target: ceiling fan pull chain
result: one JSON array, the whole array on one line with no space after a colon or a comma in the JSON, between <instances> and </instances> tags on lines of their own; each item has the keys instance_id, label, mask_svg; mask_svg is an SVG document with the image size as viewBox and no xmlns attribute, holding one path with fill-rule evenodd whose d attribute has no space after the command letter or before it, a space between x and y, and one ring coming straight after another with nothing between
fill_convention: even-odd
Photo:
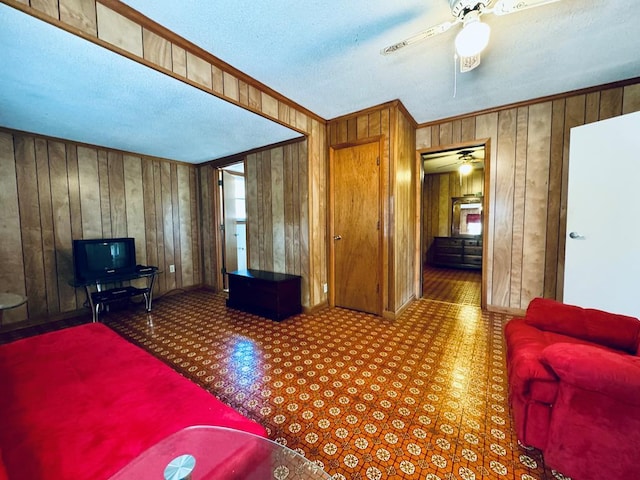
<instances>
[{"instance_id":1,"label":"ceiling fan pull chain","mask_svg":"<svg viewBox=\"0 0 640 480\"><path fill-rule=\"evenodd\" d=\"M453 98L456 98L457 90L457 64L458 56L456 52L454 50L454 83L453 94Z\"/></svg>"}]
</instances>

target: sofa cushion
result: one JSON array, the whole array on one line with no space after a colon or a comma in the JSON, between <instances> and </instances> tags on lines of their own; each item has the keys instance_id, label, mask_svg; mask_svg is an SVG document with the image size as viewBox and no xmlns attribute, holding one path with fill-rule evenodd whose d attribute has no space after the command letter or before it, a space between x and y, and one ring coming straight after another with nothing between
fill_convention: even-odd
<instances>
[{"instance_id":1,"label":"sofa cushion","mask_svg":"<svg viewBox=\"0 0 640 480\"><path fill-rule=\"evenodd\" d=\"M638 350L640 337L640 322L637 318L603 311L595 309L586 309L576 306L564 304L554 300L542 298L535 298L529 304L525 318L526 323L539 329L578 338L635 354Z\"/></svg>"}]
</instances>

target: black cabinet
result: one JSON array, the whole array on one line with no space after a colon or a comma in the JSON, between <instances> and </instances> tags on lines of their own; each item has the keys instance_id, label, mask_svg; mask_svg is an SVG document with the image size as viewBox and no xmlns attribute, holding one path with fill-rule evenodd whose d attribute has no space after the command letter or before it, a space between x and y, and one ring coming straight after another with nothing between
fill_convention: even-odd
<instances>
[{"instance_id":1,"label":"black cabinet","mask_svg":"<svg viewBox=\"0 0 640 480\"><path fill-rule=\"evenodd\" d=\"M227 301L227 306L269 318L278 321L295 314L302 312L301 297L301 276L249 269L236 271L228 273L229 281L229 297Z\"/></svg>"},{"instance_id":2,"label":"black cabinet","mask_svg":"<svg viewBox=\"0 0 640 480\"><path fill-rule=\"evenodd\" d=\"M467 238L463 237L435 237L432 249L432 264L436 266L472 269L482 269L482 237Z\"/></svg>"}]
</instances>

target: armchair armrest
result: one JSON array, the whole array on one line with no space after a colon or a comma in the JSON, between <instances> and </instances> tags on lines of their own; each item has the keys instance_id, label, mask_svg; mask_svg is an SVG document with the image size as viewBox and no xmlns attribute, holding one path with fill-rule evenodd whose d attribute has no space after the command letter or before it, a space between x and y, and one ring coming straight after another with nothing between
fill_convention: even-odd
<instances>
[{"instance_id":1,"label":"armchair armrest","mask_svg":"<svg viewBox=\"0 0 640 480\"><path fill-rule=\"evenodd\" d=\"M640 358L629 354L618 353L594 346L563 343L558 343L546 347L542 353L542 361L548 365L556 374L560 380L578 388L600 393L617 399L625 403L640 406Z\"/></svg>"}]
</instances>

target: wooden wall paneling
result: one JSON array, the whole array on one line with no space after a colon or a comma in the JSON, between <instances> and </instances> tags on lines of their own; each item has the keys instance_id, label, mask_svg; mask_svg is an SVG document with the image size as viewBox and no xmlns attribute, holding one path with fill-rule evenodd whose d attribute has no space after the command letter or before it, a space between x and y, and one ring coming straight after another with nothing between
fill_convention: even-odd
<instances>
[{"instance_id":1,"label":"wooden wall paneling","mask_svg":"<svg viewBox=\"0 0 640 480\"><path fill-rule=\"evenodd\" d=\"M55 261L52 271L57 278L57 284L59 299L59 311L65 312L74 310L78 307L75 288L69 285L69 281L74 278L73 267L71 211L70 207L69 174L67 167L67 157L65 144L61 142L49 141L48 149L49 153L48 158L50 172L51 192Z\"/></svg>"},{"instance_id":2,"label":"wooden wall paneling","mask_svg":"<svg viewBox=\"0 0 640 480\"><path fill-rule=\"evenodd\" d=\"M173 253L175 272L175 288L182 288L182 268L181 235L181 223L179 202L177 170L177 166L174 162L170 164L171 192L172 220L171 227L173 234Z\"/></svg>"},{"instance_id":3,"label":"wooden wall paneling","mask_svg":"<svg viewBox=\"0 0 640 480\"><path fill-rule=\"evenodd\" d=\"M451 145L454 143L453 136L453 127L452 122L448 122L440 125L439 134L439 140L438 145Z\"/></svg>"},{"instance_id":4,"label":"wooden wall paneling","mask_svg":"<svg viewBox=\"0 0 640 480\"><path fill-rule=\"evenodd\" d=\"M142 177L142 193L144 206L144 216L145 248L146 256L141 259L142 263L148 265L157 266L162 269L164 268L160 263L158 258L157 225L155 196L154 167L154 161L147 159L143 159L141 163Z\"/></svg>"},{"instance_id":5,"label":"wooden wall paneling","mask_svg":"<svg viewBox=\"0 0 640 480\"><path fill-rule=\"evenodd\" d=\"M201 216L198 199L202 198L197 179L198 173L197 168L189 168L189 176L190 206L191 249L192 257L193 285L199 285L203 283L202 270L202 260L200 252L205 246L200 241L200 235L199 220Z\"/></svg>"},{"instance_id":6,"label":"wooden wall paneling","mask_svg":"<svg viewBox=\"0 0 640 480\"><path fill-rule=\"evenodd\" d=\"M223 72L223 81L224 95L229 98L235 101L235 102L239 102L239 91L238 78L231 74L227 72Z\"/></svg>"},{"instance_id":7,"label":"wooden wall paneling","mask_svg":"<svg viewBox=\"0 0 640 480\"><path fill-rule=\"evenodd\" d=\"M328 284L328 247L327 243L328 225L328 150L325 124L312 119L311 135L306 140L297 144L297 155L299 168L298 175L299 221L299 239L300 275L310 280L303 283L303 301L305 305L314 306L326 303L328 296L324 291L323 284Z\"/></svg>"},{"instance_id":8,"label":"wooden wall paneling","mask_svg":"<svg viewBox=\"0 0 640 480\"><path fill-rule=\"evenodd\" d=\"M124 218L127 236L133 237L135 240L137 264L147 265L147 246L145 222L147 208L152 205L146 205L143 189L143 181L142 162L140 157L129 155L122 156L124 201L126 214Z\"/></svg>"},{"instance_id":9,"label":"wooden wall paneling","mask_svg":"<svg viewBox=\"0 0 640 480\"><path fill-rule=\"evenodd\" d=\"M170 265L175 265L175 260L173 221L172 180L171 164L163 161L160 165L160 188L161 190L162 228L164 239L164 255L165 259L164 264L166 282L165 287L168 292L176 288L176 272L170 272Z\"/></svg>"},{"instance_id":10,"label":"wooden wall paneling","mask_svg":"<svg viewBox=\"0 0 640 480\"><path fill-rule=\"evenodd\" d=\"M529 107L521 107L516 110L515 156L514 173L512 229L511 240L511 274L509 292L509 306L513 308L520 308L523 268L524 231L527 155L528 124L529 114Z\"/></svg>"},{"instance_id":11,"label":"wooden wall paneling","mask_svg":"<svg viewBox=\"0 0 640 480\"><path fill-rule=\"evenodd\" d=\"M598 121L600 117L600 101L601 93L599 90L598 92L594 92L586 94L585 124L592 123Z\"/></svg>"},{"instance_id":12,"label":"wooden wall paneling","mask_svg":"<svg viewBox=\"0 0 640 480\"><path fill-rule=\"evenodd\" d=\"M82 146L78 146L77 151L79 187L82 218L82 236L77 238L93 239L103 237L100 188L100 183L98 169L98 155L96 149Z\"/></svg>"},{"instance_id":13,"label":"wooden wall paneling","mask_svg":"<svg viewBox=\"0 0 640 480\"><path fill-rule=\"evenodd\" d=\"M549 179L547 218L547 234L545 251L544 298L556 298L558 283L557 272L560 261L560 237L566 233L562 229L561 214L562 210L563 146L565 141L564 136L564 125L565 99L559 99L552 102L550 153Z\"/></svg>"},{"instance_id":14,"label":"wooden wall paneling","mask_svg":"<svg viewBox=\"0 0 640 480\"><path fill-rule=\"evenodd\" d=\"M85 33L92 36L97 37L97 29L96 6L95 2L83 0L59 0L60 16L60 20Z\"/></svg>"},{"instance_id":15,"label":"wooden wall paneling","mask_svg":"<svg viewBox=\"0 0 640 480\"><path fill-rule=\"evenodd\" d=\"M433 125L431 128L431 145L432 147L436 147L441 145L440 140L440 133L441 125Z\"/></svg>"},{"instance_id":16,"label":"wooden wall paneling","mask_svg":"<svg viewBox=\"0 0 640 480\"><path fill-rule=\"evenodd\" d=\"M98 37L103 40L134 55L143 58L142 27L138 24L98 2L96 5Z\"/></svg>"},{"instance_id":17,"label":"wooden wall paneling","mask_svg":"<svg viewBox=\"0 0 640 480\"><path fill-rule=\"evenodd\" d=\"M369 137L369 115L360 115L355 118L356 124L356 128L357 132L356 137L359 138L365 138Z\"/></svg>"},{"instance_id":18,"label":"wooden wall paneling","mask_svg":"<svg viewBox=\"0 0 640 480\"><path fill-rule=\"evenodd\" d=\"M477 138L475 133L476 123L474 117L468 117L461 120L461 135L460 142L466 142L474 140Z\"/></svg>"},{"instance_id":19,"label":"wooden wall paneling","mask_svg":"<svg viewBox=\"0 0 640 480\"><path fill-rule=\"evenodd\" d=\"M35 138L35 145L36 165L37 175L38 201L40 212L40 220L42 251L42 256L45 278L46 302L46 309L47 313L58 313L60 309L58 289L58 280L56 270L56 264L55 241L53 219L53 212L51 192L51 183L49 169L49 164L48 141L42 138Z\"/></svg>"},{"instance_id":20,"label":"wooden wall paneling","mask_svg":"<svg viewBox=\"0 0 640 480\"><path fill-rule=\"evenodd\" d=\"M416 146L417 150L427 149L431 147L431 127L424 127L416 130ZM475 118L474 120L474 133L475 131Z\"/></svg>"},{"instance_id":21,"label":"wooden wall paneling","mask_svg":"<svg viewBox=\"0 0 640 480\"><path fill-rule=\"evenodd\" d=\"M145 59L169 71L172 71L172 49L171 42L165 39L151 31L143 27L143 53Z\"/></svg>"},{"instance_id":22,"label":"wooden wall paneling","mask_svg":"<svg viewBox=\"0 0 640 480\"><path fill-rule=\"evenodd\" d=\"M485 179L488 171L488 180L485 181L485 203L489 205L486 213L488 216L486 234L483 238L483 286L482 291L483 301L483 305L492 305L493 279L493 249L495 230L494 214L496 207L496 183L493 179L496 177L497 165L497 142L492 142L498 138L498 112L478 115L475 119L475 129L477 139L490 139L488 151L489 157L485 159Z\"/></svg>"},{"instance_id":23,"label":"wooden wall paneling","mask_svg":"<svg viewBox=\"0 0 640 480\"><path fill-rule=\"evenodd\" d=\"M249 107L249 90L247 82L240 80L238 80L238 90L239 100L238 98L239 103L245 107Z\"/></svg>"},{"instance_id":24,"label":"wooden wall paneling","mask_svg":"<svg viewBox=\"0 0 640 480\"><path fill-rule=\"evenodd\" d=\"M16 135L14 140L16 160L16 174L19 196L19 212L22 242L22 251L24 258L24 270L26 282L26 294L28 298L28 311L29 317L39 317L47 314L47 298L41 229L37 180L37 173L35 149L35 143L33 137Z\"/></svg>"},{"instance_id":25,"label":"wooden wall paneling","mask_svg":"<svg viewBox=\"0 0 640 480\"><path fill-rule=\"evenodd\" d=\"M546 102L533 105L529 107L529 117L527 155L527 186L525 202L525 223L524 250L526 254L523 258L522 296L519 308L525 308L534 297L542 296L544 292L545 253L546 245L548 196L549 190L549 177L552 103Z\"/></svg>"},{"instance_id":26,"label":"wooden wall paneling","mask_svg":"<svg viewBox=\"0 0 640 480\"><path fill-rule=\"evenodd\" d=\"M81 207L78 162L77 145L66 142L67 182L68 180L69 200L71 235L72 240L82 238L83 233L82 220L82 211ZM76 307L82 306L86 298L83 289L75 289Z\"/></svg>"},{"instance_id":27,"label":"wooden wall paneling","mask_svg":"<svg viewBox=\"0 0 640 480\"><path fill-rule=\"evenodd\" d=\"M45 14L57 19L59 18L58 5L58 0L30 0L31 7L35 8Z\"/></svg>"},{"instance_id":28,"label":"wooden wall paneling","mask_svg":"<svg viewBox=\"0 0 640 480\"><path fill-rule=\"evenodd\" d=\"M512 225L514 206L514 191L517 121L517 109L498 112L498 136L497 149L501 160L495 173L495 209L491 211L494 227L494 242L493 251L494 255L493 272L493 299L501 305L510 305L509 299L513 260L512 251ZM521 262L521 257L515 260Z\"/></svg>"},{"instance_id":29,"label":"wooden wall paneling","mask_svg":"<svg viewBox=\"0 0 640 480\"><path fill-rule=\"evenodd\" d=\"M172 61L172 69L173 73L182 77L187 77L187 64L186 51L182 48L172 43L171 49Z\"/></svg>"},{"instance_id":30,"label":"wooden wall paneling","mask_svg":"<svg viewBox=\"0 0 640 480\"><path fill-rule=\"evenodd\" d=\"M272 155L273 151L264 151L261 156L260 167L261 171L262 209L262 227L261 238L262 256L261 268L268 271L273 271L274 265L274 254L273 221L272 202L273 202L271 186L272 171L271 167Z\"/></svg>"},{"instance_id":31,"label":"wooden wall paneling","mask_svg":"<svg viewBox=\"0 0 640 480\"><path fill-rule=\"evenodd\" d=\"M603 120L618 116L622 114L623 100L623 87L613 88L601 92L599 114L599 120Z\"/></svg>"},{"instance_id":32,"label":"wooden wall paneling","mask_svg":"<svg viewBox=\"0 0 640 480\"><path fill-rule=\"evenodd\" d=\"M187 78L193 82L202 86L208 89L212 89L212 73L211 66L208 62L188 51L186 53L186 58Z\"/></svg>"},{"instance_id":33,"label":"wooden wall paneling","mask_svg":"<svg viewBox=\"0 0 640 480\"><path fill-rule=\"evenodd\" d=\"M284 200L283 206L284 234L285 239L284 250L284 262L289 272L293 274L299 274L299 265L294 244L296 240L296 228L298 224L296 221L295 198L297 191L294 186L294 180L297 174L297 165L294 161L293 146L286 146L283 150L283 178Z\"/></svg>"},{"instance_id":34,"label":"wooden wall paneling","mask_svg":"<svg viewBox=\"0 0 640 480\"><path fill-rule=\"evenodd\" d=\"M261 214L259 208L260 200L258 197L258 153L252 153L245 158L245 186L247 219L247 238L248 250L247 261L249 268L260 268L260 263L259 240L260 230L259 225Z\"/></svg>"},{"instance_id":35,"label":"wooden wall paneling","mask_svg":"<svg viewBox=\"0 0 640 480\"><path fill-rule=\"evenodd\" d=\"M381 125L381 113L380 109L375 111L368 114L368 137L374 137L378 136L382 134Z\"/></svg>"},{"instance_id":36,"label":"wooden wall paneling","mask_svg":"<svg viewBox=\"0 0 640 480\"><path fill-rule=\"evenodd\" d=\"M112 232L111 215L109 181L108 156L107 152L103 150L97 150L99 191L100 199L100 207L99 211L101 216L102 231L100 237L108 238L112 237Z\"/></svg>"},{"instance_id":37,"label":"wooden wall paneling","mask_svg":"<svg viewBox=\"0 0 640 480\"><path fill-rule=\"evenodd\" d=\"M201 258L202 270L202 282L209 287L214 287L217 283L215 280L217 274L214 270L218 264L215 260L215 244L213 239L215 226L214 217L212 193L214 186L212 175L213 170L210 166L207 165L197 168L200 193L199 197L200 201L200 215L201 227L200 231L202 259Z\"/></svg>"},{"instance_id":38,"label":"wooden wall paneling","mask_svg":"<svg viewBox=\"0 0 640 480\"><path fill-rule=\"evenodd\" d=\"M451 194L450 190L451 186L451 176L447 174L439 174L439 191L438 206L439 208L437 217L438 221L438 229L437 236L449 236L450 232L450 217L449 213L451 210Z\"/></svg>"},{"instance_id":39,"label":"wooden wall paneling","mask_svg":"<svg viewBox=\"0 0 640 480\"><path fill-rule=\"evenodd\" d=\"M286 263L285 246L285 227L284 210L285 206L284 191L284 156L283 147L277 147L271 151L271 180L270 184L271 196L272 240L273 271L281 273L286 273L287 269Z\"/></svg>"},{"instance_id":40,"label":"wooden wall paneling","mask_svg":"<svg viewBox=\"0 0 640 480\"><path fill-rule=\"evenodd\" d=\"M625 114L631 113L636 111L640 111L640 83L636 84L630 85L624 87L623 94L623 109L622 113Z\"/></svg>"},{"instance_id":41,"label":"wooden wall paneling","mask_svg":"<svg viewBox=\"0 0 640 480\"><path fill-rule=\"evenodd\" d=\"M0 271L0 291L21 294L26 294L25 275L25 268L23 254L23 245L20 221L19 198L13 135L0 131L0 205L2 205L0 212L0 258L3 267ZM3 324L8 324L27 319L27 305L5 311L3 315Z\"/></svg>"},{"instance_id":42,"label":"wooden wall paneling","mask_svg":"<svg viewBox=\"0 0 640 480\"><path fill-rule=\"evenodd\" d=\"M123 156L121 152L108 152L109 192L110 214L112 231L111 235L115 238L125 237L129 236L128 232L127 217L127 210L125 190Z\"/></svg>"},{"instance_id":43,"label":"wooden wall paneling","mask_svg":"<svg viewBox=\"0 0 640 480\"><path fill-rule=\"evenodd\" d=\"M177 197L178 224L174 224L174 230L178 232L179 238L180 250L179 254L180 260L180 282L182 287L190 286L194 285L193 260L191 230L191 201L190 178L190 167L186 165L181 164L177 166Z\"/></svg>"},{"instance_id":44,"label":"wooden wall paneling","mask_svg":"<svg viewBox=\"0 0 640 480\"><path fill-rule=\"evenodd\" d=\"M359 133L357 123L357 118L351 117L346 120L347 128L347 142L354 142L359 139L358 134Z\"/></svg>"},{"instance_id":45,"label":"wooden wall paneling","mask_svg":"<svg viewBox=\"0 0 640 480\"><path fill-rule=\"evenodd\" d=\"M167 281L170 258L167 254L165 246L165 227L163 201L163 192L162 166L159 161L154 160L153 163L154 203L156 213L155 217L156 221L155 229L156 233L157 257L157 264L162 272L157 278L158 288L159 292L164 293L169 289Z\"/></svg>"}]
</instances>

